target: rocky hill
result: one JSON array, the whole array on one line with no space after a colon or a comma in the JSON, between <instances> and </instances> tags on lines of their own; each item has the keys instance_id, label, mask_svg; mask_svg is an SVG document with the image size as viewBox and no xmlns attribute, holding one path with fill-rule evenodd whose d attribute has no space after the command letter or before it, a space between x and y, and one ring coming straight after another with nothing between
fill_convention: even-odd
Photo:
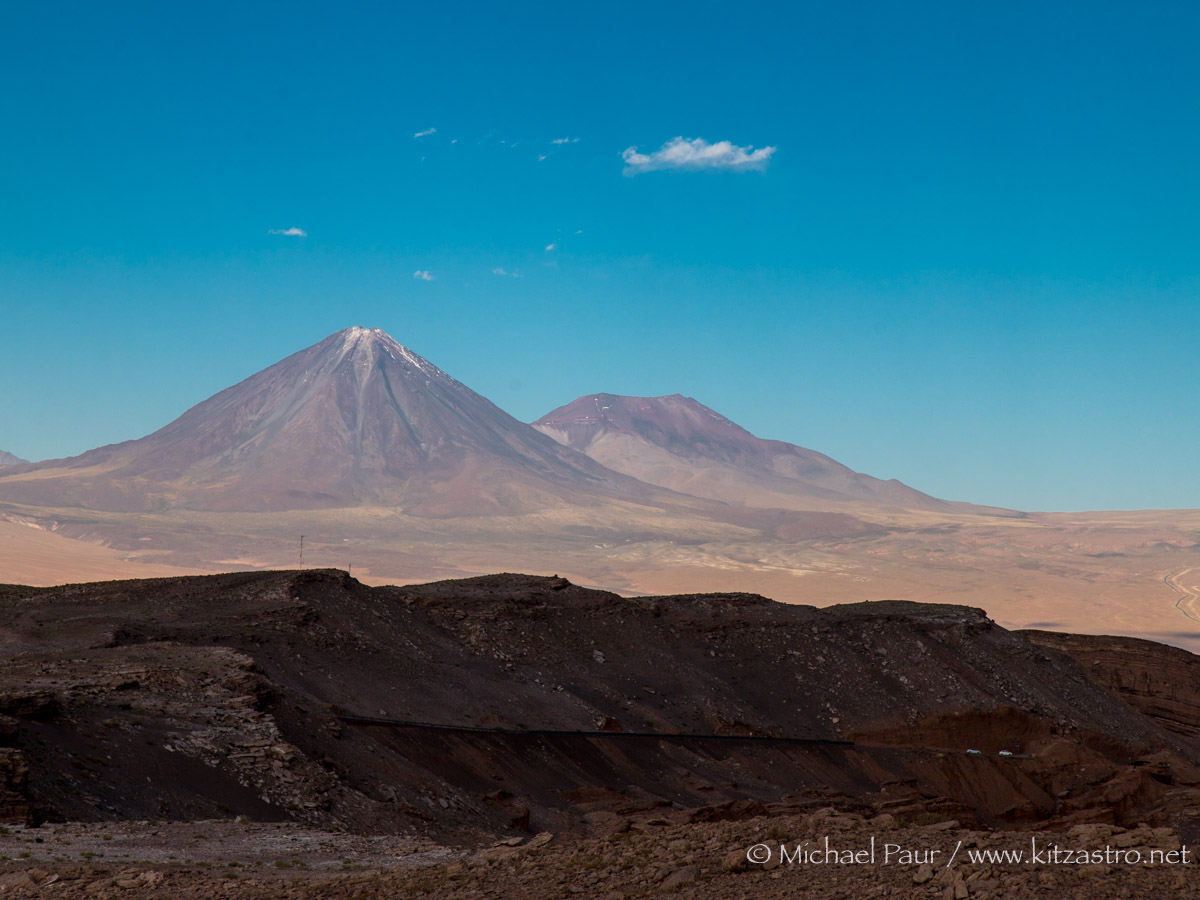
<instances>
[{"instance_id":1,"label":"rocky hill","mask_svg":"<svg viewBox=\"0 0 1200 900\"><path fill-rule=\"evenodd\" d=\"M1192 814L1199 777L1193 745L1125 702L1072 656L998 627L976 608L876 602L825 609L779 604L750 594L625 598L551 578L504 575L404 587L366 588L342 572L327 570L228 575L0 590L0 706L8 817L57 820L182 819L239 815L359 831L432 835L455 840L542 831L596 833L659 817L698 821L771 808L806 810L838 797L855 808L913 818L933 812L980 825L1166 821Z\"/></svg>"}]
</instances>

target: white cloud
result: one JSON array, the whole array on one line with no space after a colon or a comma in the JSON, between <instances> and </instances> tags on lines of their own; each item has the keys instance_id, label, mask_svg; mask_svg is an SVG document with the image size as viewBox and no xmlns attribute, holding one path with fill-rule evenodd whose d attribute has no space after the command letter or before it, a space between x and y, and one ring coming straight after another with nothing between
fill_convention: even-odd
<instances>
[{"instance_id":1,"label":"white cloud","mask_svg":"<svg viewBox=\"0 0 1200 900\"><path fill-rule=\"evenodd\" d=\"M297 227L292 227L285 229L270 229L269 234L273 235L302 237L308 237L307 232Z\"/></svg>"},{"instance_id":2,"label":"white cloud","mask_svg":"<svg viewBox=\"0 0 1200 900\"><path fill-rule=\"evenodd\" d=\"M558 245L552 242L545 247L545 252L551 252L556 250Z\"/></svg>"},{"instance_id":3,"label":"white cloud","mask_svg":"<svg viewBox=\"0 0 1200 900\"><path fill-rule=\"evenodd\" d=\"M437 129L435 128L429 128L429 129L415 133L414 132L413 138L420 138L431 135L436 133Z\"/></svg>"},{"instance_id":4,"label":"white cloud","mask_svg":"<svg viewBox=\"0 0 1200 900\"><path fill-rule=\"evenodd\" d=\"M636 147L629 147L621 154L626 166L623 174L632 175L644 172L672 169L687 170L721 169L740 171L764 171L777 147L769 146L755 150L752 146L739 147L726 140L711 144L700 138L688 139L678 136L665 143L659 150L649 154L639 153Z\"/></svg>"},{"instance_id":5,"label":"white cloud","mask_svg":"<svg viewBox=\"0 0 1200 900\"><path fill-rule=\"evenodd\" d=\"M580 142L581 138L560 138L558 139L554 139L550 142L553 144L568 144Z\"/></svg>"},{"instance_id":6,"label":"white cloud","mask_svg":"<svg viewBox=\"0 0 1200 900\"><path fill-rule=\"evenodd\" d=\"M543 155L538 155L537 159L539 162L543 161L547 159L547 155L541 154Z\"/></svg>"},{"instance_id":7,"label":"white cloud","mask_svg":"<svg viewBox=\"0 0 1200 900\"><path fill-rule=\"evenodd\" d=\"M519 278L524 277L517 271L510 272L500 267L492 269L492 273L499 276L503 276L515 278Z\"/></svg>"},{"instance_id":8,"label":"white cloud","mask_svg":"<svg viewBox=\"0 0 1200 900\"><path fill-rule=\"evenodd\" d=\"M427 270L418 270L413 273L413 278L416 279L428 282L434 281L435 277Z\"/></svg>"}]
</instances>

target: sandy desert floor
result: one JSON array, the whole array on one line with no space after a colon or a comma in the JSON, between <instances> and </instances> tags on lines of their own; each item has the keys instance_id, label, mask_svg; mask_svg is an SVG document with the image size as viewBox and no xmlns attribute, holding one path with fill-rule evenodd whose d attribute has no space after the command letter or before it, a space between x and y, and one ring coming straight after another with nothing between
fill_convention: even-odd
<instances>
[{"instance_id":1,"label":"sandy desert floor","mask_svg":"<svg viewBox=\"0 0 1200 900\"><path fill-rule=\"evenodd\" d=\"M1004 627L1134 635L1200 651L1200 515L1195 510L1123 513L1033 514L1023 518L960 517L944 521L922 514L890 517L887 532L844 539L785 541L727 523L646 520L634 531L603 514L589 518L555 512L513 520L494 518L442 520L406 517L392 510L366 509L260 514L181 513L166 517L9 507L0 510L0 582L45 585L95 580L300 566L299 535L305 534L303 566L346 568L366 584L409 583L503 571L564 575L576 583L631 594L745 590L783 601L816 605L890 599L953 603L980 607Z\"/></svg>"},{"instance_id":2,"label":"sandy desert floor","mask_svg":"<svg viewBox=\"0 0 1200 900\"><path fill-rule=\"evenodd\" d=\"M87 581L97 581L207 573L215 570L170 565L157 562L149 555L138 555L96 543L72 539L55 533L33 522L0 520L0 582L42 586Z\"/></svg>"}]
</instances>

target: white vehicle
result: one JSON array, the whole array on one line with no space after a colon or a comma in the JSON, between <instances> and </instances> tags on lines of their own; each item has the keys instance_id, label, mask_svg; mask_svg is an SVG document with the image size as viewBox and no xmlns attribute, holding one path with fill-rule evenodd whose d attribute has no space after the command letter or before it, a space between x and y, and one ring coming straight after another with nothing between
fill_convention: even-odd
<instances>
[{"instance_id":1,"label":"white vehicle","mask_svg":"<svg viewBox=\"0 0 1200 900\"><path fill-rule=\"evenodd\" d=\"M1010 757L1013 756L1013 752L1006 750L1002 750L998 752L1000 756Z\"/></svg>"}]
</instances>

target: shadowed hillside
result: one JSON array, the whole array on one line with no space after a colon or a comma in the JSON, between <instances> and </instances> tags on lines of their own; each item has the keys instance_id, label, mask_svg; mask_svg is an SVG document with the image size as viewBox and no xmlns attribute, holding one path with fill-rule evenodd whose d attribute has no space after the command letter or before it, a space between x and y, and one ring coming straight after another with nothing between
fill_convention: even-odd
<instances>
[{"instance_id":1,"label":"shadowed hillside","mask_svg":"<svg viewBox=\"0 0 1200 900\"><path fill-rule=\"evenodd\" d=\"M237 814L355 830L466 836L544 830L589 832L640 817L720 815L721 803L784 804L795 810L837 796L863 807L915 816L934 809L979 824L1164 819L1192 808L1195 751L1097 682L1073 658L995 626L979 609L879 602L821 610L737 594L626 599L552 578L501 575L407 587L370 588L328 569L0 590L0 693L8 817L57 819L198 818Z\"/></svg>"}]
</instances>

